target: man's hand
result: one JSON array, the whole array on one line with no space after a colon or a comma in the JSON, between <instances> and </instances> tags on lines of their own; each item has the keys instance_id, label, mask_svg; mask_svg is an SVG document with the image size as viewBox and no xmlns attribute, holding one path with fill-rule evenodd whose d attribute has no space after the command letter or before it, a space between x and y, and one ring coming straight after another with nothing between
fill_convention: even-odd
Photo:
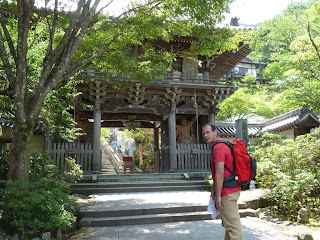
<instances>
[{"instance_id":1,"label":"man's hand","mask_svg":"<svg viewBox=\"0 0 320 240\"><path fill-rule=\"evenodd\" d=\"M215 203L216 207L220 212L222 209L221 200L221 196L216 196Z\"/></svg>"}]
</instances>

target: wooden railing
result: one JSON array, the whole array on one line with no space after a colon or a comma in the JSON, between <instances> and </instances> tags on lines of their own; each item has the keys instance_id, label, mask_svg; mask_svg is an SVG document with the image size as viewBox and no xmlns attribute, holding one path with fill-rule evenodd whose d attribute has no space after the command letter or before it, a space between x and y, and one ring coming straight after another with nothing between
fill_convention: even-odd
<instances>
[{"instance_id":1,"label":"wooden railing","mask_svg":"<svg viewBox=\"0 0 320 240\"><path fill-rule=\"evenodd\" d=\"M234 82L230 79L217 79L207 78L203 76L198 76L192 77L184 75L185 74L177 75L172 73L168 73L164 78L164 79L159 81L164 82L183 83L203 84L215 84L232 85L233 83Z\"/></svg>"},{"instance_id":2,"label":"wooden railing","mask_svg":"<svg viewBox=\"0 0 320 240\"><path fill-rule=\"evenodd\" d=\"M80 165L82 170L85 172L91 172L92 168L93 150L92 144L90 143L83 143L79 144L71 143L53 143L50 149L50 146L48 150L48 151L51 156L53 160L58 166L66 169L67 168L67 164L65 160L67 157L71 157L75 159L76 159L76 163Z\"/></svg>"},{"instance_id":3,"label":"wooden railing","mask_svg":"<svg viewBox=\"0 0 320 240\"><path fill-rule=\"evenodd\" d=\"M212 148L210 145L206 144L178 144L177 147L177 169L179 170L196 171L210 171L211 169L211 162Z\"/></svg>"},{"instance_id":4,"label":"wooden railing","mask_svg":"<svg viewBox=\"0 0 320 240\"><path fill-rule=\"evenodd\" d=\"M199 84L201 85L206 84L213 85L211 84L218 85L225 85L229 86L229 85L233 86L233 80L224 78L218 79L209 78L202 75L202 76L198 75L193 77L187 76L184 74L179 75L174 73L168 73L165 75L158 78L160 79L151 81L155 83L160 82L172 84ZM130 78L112 74L98 72L94 72L90 77L87 73L82 74L83 79L84 78L94 78L104 81L103 79L107 79L111 77L115 80L119 81L132 82L136 82L136 80Z\"/></svg>"}]
</instances>

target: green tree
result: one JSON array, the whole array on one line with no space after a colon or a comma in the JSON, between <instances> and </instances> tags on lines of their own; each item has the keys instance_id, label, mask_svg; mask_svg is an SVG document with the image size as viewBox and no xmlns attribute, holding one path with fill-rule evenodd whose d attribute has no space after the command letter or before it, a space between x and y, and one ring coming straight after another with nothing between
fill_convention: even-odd
<instances>
[{"instance_id":1,"label":"green tree","mask_svg":"<svg viewBox=\"0 0 320 240\"><path fill-rule=\"evenodd\" d=\"M123 13L115 17L110 16L109 12L112 0L103 5L104 1L96 0L64 1L54 0L44 1L42 8L36 8L36 1L17 0L15 1L1 1L0 6L0 40L1 98L13 112L12 116L15 121L9 172L9 179L16 180L28 180L30 161L30 139L44 103L49 95L61 84L66 84L71 81L76 74L80 74L82 70L92 67L98 68L105 72L118 74L142 81L153 80L169 70L173 57L170 53L160 49L153 48L152 44L146 44L146 38L150 42L157 39L168 41L173 38L172 33L181 34L194 34L202 41L195 41L192 46L198 53L211 55L235 48L239 45L229 40L230 34L227 29L217 30L217 34L211 34L216 25L223 19L223 13L228 10L228 4L233 0L208 0L199 2L198 0L149 0L142 3L138 2L130 4ZM138 57L133 50L129 46L140 46Z\"/></svg>"},{"instance_id":2,"label":"green tree","mask_svg":"<svg viewBox=\"0 0 320 240\"><path fill-rule=\"evenodd\" d=\"M320 12L320 1L310 0L310 1L297 4L297 3L289 5L283 12L272 19L262 23L257 31L250 32L250 39L252 48L257 49L256 56L262 52L265 54L264 59L268 59L270 62L264 70L264 77L272 82L267 86L270 91L275 92L281 92L282 99L290 100L286 105L291 108L302 107L300 106L308 107L316 111L320 111L320 77L319 73L320 61L320 54L319 50L320 42L320 33L319 28L320 20L319 16Z\"/></svg>"},{"instance_id":3,"label":"green tree","mask_svg":"<svg viewBox=\"0 0 320 240\"><path fill-rule=\"evenodd\" d=\"M101 137L108 138L112 133L110 128L102 128L101 131Z\"/></svg>"},{"instance_id":4,"label":"green tree","mask_svg":"<svg viewBox=\"0 0 320 240\"><path fill-rule=\"evenodd\" d=\"M152 167L148 170L150 171L153 169L154 165L154 134L153 129L144 129L138 128L134 130L124 130L121 134L124 136L130 137L130 138L134 139L135 143L136 143L134 147L134 156L135 164L138 165L140 160L139 153L139 144L143 145L142 146L142 155L143 163Z\"/></svg>"},{"instance_id":5,"label":"green tree","mask_svg":"<svg viewBox=\"0 0 320 240\"><path fill-rule=\"evenodd\" d=\"M240 119L260 116L264 118L272 118L287 111L282 104L282 101L279 102L280 96L276 94L272 94L268 93L265 89L256 86L255 79L251 74L247 74L245 78L241 80L246 84L237 84L241 87L230 97L218 105L219 111L216 119L219 121L234 121Z\"/></svg>"}]
</instances>

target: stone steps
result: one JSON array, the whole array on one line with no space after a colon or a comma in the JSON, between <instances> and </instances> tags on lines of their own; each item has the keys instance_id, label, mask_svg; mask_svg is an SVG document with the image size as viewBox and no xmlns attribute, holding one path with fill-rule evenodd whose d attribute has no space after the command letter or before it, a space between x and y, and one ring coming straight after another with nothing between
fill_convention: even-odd
<instances>
[{"instance_id":1,"label":"stone steps","mask_svg":"<svg viewBox=\"0 0 320 240\"><path fill-rule=\"evenodd\" d=\"M186 179L183 174L179 173L171 173L165 174L167 173L161 174L162 173L156 174L158 173L152 174L140 174L136 173L132 174L125 174L121 173L123 174L117 174L109 175L105 174L89 175L83 175L81 179L77 182L80 183L90 183L94 181L97 182L144 182L164 181L181 180L186 180ZM198 179L203 181L203 177L202 179Z\"/></svg>"},{"instance_id":2,"label":"stone steps","mask_svg":"<svg viewBox=\"0 0 320 240\"><path fill-rule=\"evenodd\" d=\"M116 174L117 174L117 166L113 163L111 159L112 157L110 152L106 151L103 148L102 152L101 161L101 173L109 175Z\"/></svg>"},{"instance_id":3,"label":"stone steps","mask_svg":"<svg viewBox=\"0 0 320 240\"><path fill-rule=\"evenodd\" d=\"M71 191L74 193L82 194L86 195L104 193L119 193L124 192L122 193L135 192L147 192L170 191L176 191L199 190L210 190L210 186L203 181L196 180L196 181L177 180L173 180L151 181L138 181L138 180L127 182L123 181L119 181L101 182L98 178L98 183L79 183L71 185Z\"/></svg>"},{"instance_id":4,"label":"stone steps","mask_svg":"<svg viewBox=\"0 0 320 240\"><path fill-rule=\"evenodd\" d=\"M189 221L210 220L212 215L205 212L183 212L181 213L172 213L160 214L138 215L133 216L113 217L89 218L85 218L81 219L79 223L80 227L97 227L116 226L135 225L150 224L163 223L174 222Z\"/></svg>"},{"instance_id":5,"label":"stone steps","mask_svg":"<svg viewBox=\"0 0 320 240\"><path fill-rule=\"evenodd\" d=\"M93 201L93 205L81 207L78 213L78 223L79 227L96 227L119 226L149 224L188 221L210 220L213 217L207 211L207 199L209 195L210 187L204 180L199 180L203 174L200 173L190 174L168 173L164 174L100 175L86 176L80 182L71 186L72 192L85 194L94 196L101 200ZM257 206L246 201L238 202L240 217L253 216L257 216L257 211L247 207L249 206ZM257 201L254 197L250 195L250 201Z\"/></svg>"},{"instance_id":6,"label":"stone steps","mask_svg":"<svg viewBox=\"0 0 320 240\"><path fill-rule=\"evenodd\" d=\"M108 193L118 193L147 192L171 191L178 191L199 190L206 190L209 188L206 186L154 186L152 187L137 187L133 188L129 187L125 188L126 187L118 188L113 187L111 188L85 188L77 189L71 188L72 192L75 193L87 195L93 194Z\"/></svg>"},{"instance_id":7,"label":"stone steps","mask_svg":"<svg viewBox=\"0 0 320 240\"><path fill-rule=\"evenodd\" d=\"M81 187L90 188L118 188L125 187L123 188L130 187L145 187L152 186L150 187L157 186L179 186L192 185L209 186L208 184L203 181L195 180L186 181L184 180L174 180L172 181L169 180L165 181L148 181L150 182L142 181L138 181L126 182L122 181L116 182L101 182L101 181L94 183L80 183L82 182L71 185L75 188L83 188Z\"/></svg>"},{"instance_id":8,"label":"stone steps","mask_svg":"<svg viewBox=\"0 0 320 240\"><path fill-rule=\"evenodd\" d=\"M127 210L109 211L80 211L81 220L79 222L79 227L100 227L115 226L136 225L149 224L164 223L173 222L190 221L211 220L212 218L211 214L207 212L207 205L200 206L194 206L172 207L160 208L138 209ZM248 217L246 216L257 217L257 211L252 209L239 209L240 217Z\"/></svg>"}]
</instances>

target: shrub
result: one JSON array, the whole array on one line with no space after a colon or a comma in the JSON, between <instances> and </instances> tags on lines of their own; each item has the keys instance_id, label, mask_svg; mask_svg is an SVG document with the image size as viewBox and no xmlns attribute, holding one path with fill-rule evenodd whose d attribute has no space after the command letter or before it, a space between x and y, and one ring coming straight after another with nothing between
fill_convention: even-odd
<instances>
[{"instance_id":1,"label":"shrub","mask_svg":"<svg viewBox=\"0 0 320 240\"><path fill-rule=\"evenodd\" d=\"M76 160L70 157L67 157L66 160L67 165L68 165L67 169L64 169L63 172L63 176L65 181L69 183L74 183L82 177L83 172L81 169L80 165L76 163Z\"/></svg>"},{"instance_id":2,"label":"shrub","mask_svg":"<svg viewBox=\"0 0 320 240\"><path fill-rule=\"evenodd\" d=\"M8 175L9 164L10 156L10 151L8 150L0 150L0 180L6 180Z\"/></svg>"},{"instance_id":3,"label":"shrub","mask_svg":"<svg viewBox=\"0 0 320 240\"><path fill-rule=\"evenodd\" d=\"M254 150L253 155L259 160L258 167L257 182L258 186L270 189L270 193L267 198L276 204L275 209L277 213L286 217L292 220L296 220L299 209L303 206L307 207L310 211L312 217L316 217L318 207L320 203L319 195L320 191L319 185L320 179L320 140L313 134L308 134L297 137L295 140L284 139L271 133L265 133L261 138L256 140L257 145L252 146Z\"/></svg>"},{"instance_id":4,"label":"shrub","mask_svg":"<svg viewBox=\"0 0 320 240\"><path fill-rule=\"evenodd\" d=\"M42 177L49 178L63 179L69 183L73 183L80 178L83 172L80 168L80 164L76 164L76 160L70 157L65 158L67 164L66 169L62 168L58 168L57 166L48 154L44 153L32 153L30 160L30 173L29 177L31 181L36 180Z\"/></svg>"},{"instance_id":5,"label":"shrub","mask_svg":"<svg viewBox=\"0 0 320 240\"><path fill-rule=\"evenodd\" d=\"M53 232L62 227L70 226L75 220L74 214L77 204L75 198L70 193L69 183L73 182L81 176L82 172L79 165L75 163L74 159L68 157L67 162L69 166L69 170L59 169L47 153L33 153L30 159L30 169L29 182L23 181L8 181L5 189L3 193L3 197L0 201L0 207L3 211L3 220L11 229L20 233L22 238L34 237L43 232L48 231Z\"/></svg>"},{"instance_id":6,"label":"shrub","mask_svg":"<svg viewBox=\"0 0 320 240\"><path fill-rule=\"evenodd\" d=\"M204 173L203 175L205 183L206 181L212 188L213 183L212 174L210 173Z\"/></svg>"},{"instance_id":7,"label":"shrub","mask_svg":"<svg viewBox=\"0 0 320 240\"><path fill-rule=\"evenodd\" d=\"M65 181L61 180L44 178L40 178L40 179L28 182L24 181L8 181L4 194L4 199L0 203L3 210L3 220L11 226L14 230L18 230L22 238L39 235L39 233L48 231L52 232L63 226L70 226L75 219L73 213L75 210L77 204L75 199L70 195L69 186Z\"/></svg>"}]
</instances>

